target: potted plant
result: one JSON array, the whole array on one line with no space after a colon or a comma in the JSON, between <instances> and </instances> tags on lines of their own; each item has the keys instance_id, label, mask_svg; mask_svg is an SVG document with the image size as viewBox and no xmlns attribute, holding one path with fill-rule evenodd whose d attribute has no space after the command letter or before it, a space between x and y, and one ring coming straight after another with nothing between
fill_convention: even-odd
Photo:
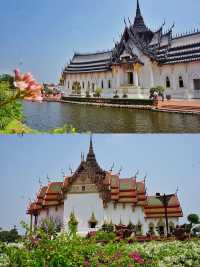
<instances>
[{"instance_id":1,"label":"potted plant","mask_svg":"<svg viewBox=\"0 0 200 267\"><path fill-rule=\"evenodd\" d=\"M118 99L119 97L117 89L115 92L114 98L113 96L114 99Z\"/></svg>"},{"instance_id":2,"label":"potted plant","mask_svg":"<svg viewBox=\"0 0 200 267\"><path fill-rule=\"evenodd\" d=\"M129 89L125 88L123 90L123 98L128 98L128 90Z\"/></svg>"},{"instance_id":3,"label":"potted plant","mask_svg":"<svg viewBox=\"0 0 200 267\"><path fill-rule=\"evenodd\" d=\"M89 98L91 97L90 92L90 90L87 90L86 93L86 97Z\"/></svg>"},{"instance_id":4,"label":"potted plant","mask_svg":"<svg viewBox=\"0 0 200 267\"><path fill-rule=\"evenodd\" d=\"M96 88L94 95L94 97L100 98L102 93L102 89L100 88Z\"/></svg>"}]
</instances>

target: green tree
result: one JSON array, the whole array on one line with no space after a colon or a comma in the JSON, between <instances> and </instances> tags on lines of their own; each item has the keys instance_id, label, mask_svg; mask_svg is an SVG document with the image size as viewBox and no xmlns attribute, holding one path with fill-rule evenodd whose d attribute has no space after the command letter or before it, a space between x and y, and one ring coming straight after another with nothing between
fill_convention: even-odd
<instances>
[{"instance_id":1,"label":"green tree","mask_svg":"<svg viewBox=\"0 0 200 267\"><path fill-rule=\"evenodd\" d=\"M199 216L196 214L192 214L188 215L188 219L187 217L189 223L191 224L189 224L190 232L192 230L193 226L200 223Z\"/></svg>"},{"instance_id":2,"label":"green tree","mask_svg":"<svg viewBox=\"0 0 200 267\"><path fill-rule=\"evenodd\" d=\"M162 86L155 86L157 87L152 87L150 90L150 95L153 96L155 92L157 92L159 96L160 95L163 95L165 91L165 88Z\"/></svg>"},{"instance_id":3,"label":"green tree","mask_svg":"<svg viewBox=\"0 0 200 267\"><path fill-rule=\"evenodd\" d=\"M8 74L3 74L1 75L0 76L0 82L8 82L9 83L11 88L14 89L14 77Z\"/></svg>"},{"instance_id":4,"label":"green tree","mask_svg":"<svg viewBox=\"0 0 200 267\"><path fill-rule=\"evenodd\" d=\"M77 232L78 224L78 222L73 212L70 214L70 218L68 223L69 231L69 235L73 237L75 237Z\"/></svg>"},{"instance_id":5,"label":"green tree","mask_svg":"<svg viewBox=\"0 0 200 267\"><path fill-rule=\"evenodd\" d=\"M13 229L12 229L9 231L2 231L1 229L0 234L0 241L3 242L13 243L19 240L20 237L16 228L16 226L14 226Z\"/></svg>"},{"instance_id":6,"label":"green tree","mask_svg":"<svg viewBox=\"0 0 200 267\"><path fill-rule=\"evenodd\" d=\"M18 120L21 121L22 119L22 105L20 101L14 100L9 103L6 105L1 106L1 103L5 103L11 96L12 98L13 90L10 81L6 81L1 78L0 81L0 130L4 130L9 123L14 120Z\"/></svg>"}]
</instances>

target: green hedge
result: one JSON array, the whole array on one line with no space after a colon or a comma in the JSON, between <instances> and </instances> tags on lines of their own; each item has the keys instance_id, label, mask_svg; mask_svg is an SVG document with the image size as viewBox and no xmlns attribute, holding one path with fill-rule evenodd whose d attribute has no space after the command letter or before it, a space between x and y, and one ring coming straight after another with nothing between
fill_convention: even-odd
<instances>
[{"instance_id":1,"label":"green hedge","mask_svg":"<svg viewBox=\"0 0 200 267\"><path fill-rule=\"evenodd\" d=\"M96 98L78 97L62 97L62 100L67 101L79 102L84 103L92 103L109 104L127 105L132 105L145 106L150 105L148 106L153 106L154 102L153 100L147 99L124 99L118 98L120 99L106 98Z\"/></svg>"}]
</instances>

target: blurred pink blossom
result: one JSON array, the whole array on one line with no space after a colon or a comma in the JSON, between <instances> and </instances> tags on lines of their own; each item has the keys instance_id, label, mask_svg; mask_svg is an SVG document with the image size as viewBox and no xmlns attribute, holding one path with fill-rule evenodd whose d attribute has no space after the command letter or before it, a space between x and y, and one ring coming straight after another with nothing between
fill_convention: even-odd
<instances>
[{"instance_id":1,"label":"blurred pink blossom","mask_svg":"<svg viewBox=\"0 0 200 267\"><path fill-rule=\"evenodd\" d=\"M33 79L33 77L31 73L21 74L19 69L15 69L17 70L14 70L15 76L14 82L14 86L20 90L20 94L25 98L23 99L34 101L41 101L43 100L42 96L42 92L43 86Z\"/></svg>"},{"instance_id":2,"label":"blurred pink blossom","mask_svg":"<svg viewBox=\"0 0 200 267\"><path fill-rule=\"evenodd\" d=\"M138 252L134 252L130 255L133 260L137 263L142 264L140 265L144 264L144 260L143 260Z\"/></svg>"}]
</instances>

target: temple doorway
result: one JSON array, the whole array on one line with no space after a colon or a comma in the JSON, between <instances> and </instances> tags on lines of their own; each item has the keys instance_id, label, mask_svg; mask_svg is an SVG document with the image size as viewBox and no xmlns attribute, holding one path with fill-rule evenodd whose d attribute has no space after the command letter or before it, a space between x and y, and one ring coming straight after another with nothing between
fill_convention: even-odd
<instances>
[{"instance_id":1,"label":"temple doorway","mask_svg":"<svg viewBox=\"0 0 200 267\"><path fill-rule=\"evenodd\" d=\"M81 87L80 82L74 82L72 86L72 94L75 95L81 95Z\"/></svg>"},{"instance_id":2,"label":"temple doorway","mask_svg":"<svg viewBox=\"0 0 200 267\"><path fill-rule=\"evenodd\" d=\"M193 80L194 86L194 90L200 90L200 79L195 79Z\"/></svg>"},{"instance_id":3,"label":"temple doorway","mask_svg":"<svg viewBox=\"0 0 200 267\"><path fill-rule=\"evenodd\" d=\"M159 229L159 234L160 236L164 236L165 232L164 226L159 226L158 231Z\"/></svg>"},{"instance_id":4,"label":"temple doorway","mask_svg":"<svg viewBox=\"0 0 200 267\"><path fill-rule=\"evenodd\" d=\"M128 83L129 85L133 85L134 80L133 77L133 72L128 72Z\"/></svg>"},{"instance_id":5,"label":"temple doorway","mask_svg":"<svg viewBox=\"0 0 200 267\"><path fill-rule=\"evenodd\" d=\"M95 229L97 224L96 222L90 222L89 225L91 229Z\"/></svg>"},{"instance_id":6,"label":"temple doorway","mask_svg":"<svg viewBox=\"0 0 200 267\"><path fill-rule=\"evenodd\" d=\"M91 229L95 229L98 223L95 217L94 213L92 213L92 215L89 221L88 222L89 226Z\"/></svg>"}]
</instances>

